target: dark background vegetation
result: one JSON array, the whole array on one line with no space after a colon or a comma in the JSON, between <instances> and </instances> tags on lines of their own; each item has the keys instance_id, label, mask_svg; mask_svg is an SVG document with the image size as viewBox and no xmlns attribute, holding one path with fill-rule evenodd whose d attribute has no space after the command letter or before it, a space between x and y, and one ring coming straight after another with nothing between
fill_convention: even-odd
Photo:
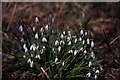
<instances>
[{"instance_id":1,"label":"dark background vegetation","mask_svg":"<svg viewBox=\"0 0 120 80\"><path fill-rule=\"evenodd\" d=\"M50 10L55 18L55 20L54 25L63 29L67 29L69 28L74 30L75 32L80 28L84 27L91 32L92 37L93 37L96 44L94 45L102 50L96 55L98 56L105 55L104 59L103 60L103 77L99 79L102 80L104 80L106 76L107 77L111 79L108 80L120 80L120 34L120 3L76 3L78 2L70 3L66 2L62 3L38 3L28 2L30 3L25 2L21 2L15 3L12 2L8 3L2 3L2 31L3 41L2 45L3 49L4 56L3 54L3 59L6 59L10 62L8 62L5 60L3 60L2 70L3 72L3 80L8 80L20 78L20 76L22 73L22 71L19 71L19 69L14 68L15 63L14 58L15 57L9 54L11 53L7 50L12 50L12 42L14 41L9 40L11 36L8 34L11 32L12 28L16 26L20 20L22 20L26 23L32 26L36 26L35 25L34 19L36 15L37 16L40 18L40 26L44 26L47 22L47 17ZM28 76L28 78L32 79L32 76Z\"/></svg>"}]
</instances>

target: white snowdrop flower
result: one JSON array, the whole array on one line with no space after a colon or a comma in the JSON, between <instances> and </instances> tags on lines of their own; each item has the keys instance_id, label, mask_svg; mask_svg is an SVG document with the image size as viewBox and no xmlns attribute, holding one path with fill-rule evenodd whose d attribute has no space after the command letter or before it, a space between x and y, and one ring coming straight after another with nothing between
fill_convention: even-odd
<instances>
[{"instance_id":1,"label":"white snowdrop flower","mask_svg":"<svg viewBox=\"0 0 120 80\"><path fill-rule=\"evenodd\" d=\"M67 40L70 41L71 37L67 37Z\"/></svg>"},{"instance_id":2,"label":"white snowdrop flower","mask_svg":"<svg viewBox=\"0 0 120 80\"><path fill-rule=\"evenodd\" d=\"M64 66L64 62L62 62L62 66Z\"/></svg>"},{"instance_id":3,"label":"white snowdrop flower","mask_svg":"<svg viewBox=\"0 0 120 80\"><path fill-rule=\"evenodd\" d=\"M83 54L84 52L84 54L88 52L85 50L84 50Z\"/></svg>"},{"instance_id":4,"label":"white snowdrop flower","mask_svg":"<svg viewBox=\"0 0 120 80\"><path fill-rule=\"evenodd\" d=\"M60 37L61 39L65 37L64 36L62 33Z\"/></svg>"},{"instance_id":5,"label":"white snowdrop flower","mask_svg":"<svg viewBox=\"0 0 120 80\"><path fill-rule=\"evenodd\" d=\"M95 56L94 51L93 53L92 51L90 56L94 59L95 59Z\"/></svg>"},{"instance_id":6,"label":"white snowdrop flower","mask_svg":"<svg viewBox=\"0 0 120 80\"><path fill-rule=\"evenodd\" d=\"M47 25L46 24L45 29L48 30L49 26Z\"/></svg>"},{"instance_id":7,"label":"white snowdrop flower","mask_svg":"<svg viewBox=\"0 0 120 80\"><path fill-rule=\"evenodd\" d=\"M71 45L71 41L70 42L69 40L68 45Z\"/></svg>"},{"instance_id":8,"label":"white snowdrop flower","mask_svg":"<svg viewBox=\"0 0 120 80\"><path fill-rule=\"evenodd\" d=\"M44 31L43 27L41 27L40 32L42 33Z\"/></svg>"},{"instance_id":9,"label":"white snowdrop flower","mask_svg":"<svg viewBox=\"0 0 120 80\"><path fill-rule=\"evenodd\" d=\"M33 47L33 51L37 50L36 49L35 44Z\"/></svg>"},{"instance_id":10,"label":"white snowdrop flower","mask_svg":"<svg viewBox=\"0 0 120 80\"><path fill-rule=\"evenodd\" d=\"M80 35L83 35L84 33L84 31L82 29L80 32Z\"/></svg>"},{"instance_id":11,"label":"white snowdrop flower","mask_svg":"<svg viewBox=\"0 0 120 80\"><path fill-rule=\"evenodd\" d=\"M27 62L27 63L31 63L31 59L29 58Z\"/></svg>"},{"instance_id":12,"label":"white snowdrop flower","mask_svg":"<svg viewBox=\"0 0 120 80\"><path fill-rule=\"evenodd\" d=\"M72 36L72 38L76 38L76 36Z\"/></svg>"},{"instance_id":13,"label":"white snowdrop flower","mask_svg":"<svg viewBox=\"0 0 120 80\"><path fill-rule=\"evenodd\" d=\"M97 79L97 75L95 75L94 79L95 77L95 80Z\"/></svg>"},{"instance_id":14,"label":"white snowdrop flower","mask_svg":"<svg viewBox=\"0 0 120 80\"><path fill-rule=\"evenodd\" d=\"M75 56L78 52L78 50L75 50L74 53Z\"/></svg>"},{"instance_id":15,"label":"white snowdrop flower","mask_svg":"<svg viewBox=\"0 0 120 80\"><path fill-rule=\"evenodd\" d=\"M31 57L33 57L33 54L31 54Z\"/></svg>"},{"instance_id":16,"label":"white snowdrop flower","mask_svg":"<svg viewBox=\"0 0 120 80\"><path fill-rule=\"evenodd\" d=\"M85 40L84 39L82 43L85 44Z\"/></svg>"},{"instance_id":17,"label":"white snowdrop flower","mask_svg":"<svg viewBox=\"0 0 120 80\"><path fill-rule=\"evenodd\" d=\"M85 36L86 35L89 33L85 32Z\"/></svg>"},{"instance_id":18,"label":"white snowdrop flower","mask_svg":"<svg viewBox=\"0 0 120 80\"><path fill-rule=\"evenodd\" d=\"M29 51L27 50L29 49L25 48L25 52Z\"/></svg>"},{"instance_id":19,"label":"white snowdrop flower","mask_svg":"<svg viewBox=\"0 0 120 80\"><path fill-rule=\"evenodd\" d=\"M40 59L40 55L37 55L34 57Z\"/></svg>"},{"instance_id":20,"label":"white snowdrop flower","mask_svg":"<svg viewBox=\"0 0 120 80\"><path fill-rule=\"evenodd\" d=\"M41 48L40 53L43 54L44 52L43 48L42 50Z\"/></svg>"},{"instance_id":21,"label":"white snowdrop flower","mask_svg":"<svg viewBox=\"0 0 120 80\"><path fill-rule=\"evenodd\" d=\"M43 46L43 49L45 49L45 46Z\"/></svg>"},{"instance_id":22,"label":"white snowdrop flower","mask_svg":"<svg viewBox=\"0 0 120 80\"><path fill-rule=\"evenodd\" d=\"M25 58L27 56L24 55L23 57Z\"/></svg>"},{"instance_id":23,"label":"white snowdrop flower","mask_svg":"<svg viewBox=\"0 0 120 80\"><path fill-rule=\"evenodd\" d=\"M58 58L55 58L55 64L58 60Z\"/></svg>"},{"instance_id":24,"label":"white snowdrop flower","mask_svg":"<svg viewBox=\"0 0 120 80\"><path fill-rule=\"evenodd\" d=\"M53 48L52 49L52 50L55 54L55 49Z\"/></svg>"},{"instance_id":25,"label":"white snowdrop flower","mask_svg":"<svg viewBox=\"0 0 120 80\"><path fill-rule=\"evenodd\" d=\"M71 31L68 31L68 35L71 35Z\"/></svg>"},{"instance_id":26,"label":"white snowdrop flower","mask_svg":"<svg viewBox=\"0 0 120 80\"><path fill-rule=\"evenodd\" d=\"M77 39L76 37L74 43L77 43Z\"/></svg>"},{"instance_id":27,"label":"white snowdrop flower","mask_svg":"<svg viewBox=\"0 0 120 80\"><path fill-rule=\"evenodd\" d=\"M24 38L21 38L21 42L24 42Z\"/></svg>"},{"instance_id":28,"label":"white snowdrop flower","mask_svg":"<svg viewBox=\"0 0 120 80\"><path fill-rule=\"evenodd\" d=\"M61 39L60 44L60 45L64 44L63 45L66 43L62 40Z\"/></svg>"},{"instance_id":29,"label":"white snowdrop flower","mask_svg":"<svg viewBox=\"0 0 120 80\"><path fill-rule=\"evenodd\" d=\"M79 41L82 41L82 38L80 36Z\"/></svg>"},{"instance_id":30,"label":"white snowdrop flower","mask_svg":"<svg viewBox=\"0 0 120 80\"><path fill-rule=\"evenodd\" d=\"M94 42L92 40L91 45L91 47L94 47Z\"/></svg>"},{"instance_id":31,"label":"white snowdrop flower","mask_svg":"<svg viewBox=\"0 0 120 80\"><path fill-rule=\"evenodd\" d=\"M38 34L36 32L35 37L35 39L38 39Z\"/></svg>"},{"instance_id":32,"label":"white snowdrop flower","mask_svg":"<svg viewBox=\"0 0 120 80\"><path fill-rule=\"evenodd\" d=\"M80 50L81 52L83 49L83 47L81 47Z\"/></svg>"},{"instance_id":33,"label":"white snowdrop flower","mask_svg":"<svg viewBox=\"0 0 120 80\"><path fill-rule=\"evenodd\" d=\"M87 44L90 44L90 41L88 37L87 42Z\"/></svg>"},{"instance_id":34,"label":"white snowdrop flower","mask_svg":"<svg viewBox=\"0 0 120 80\"><path fill-rule=\"evenodd\" d=\"M35 31L35 27L33 27L33 31Z\"/></svg>"},{"instance_id":35,"label":"white snowdrop flower","mask_svg":"<svg viewBox=\"0 0 120 80\"><path fill-rule=\"evenodd\" d=\"M55 42L55 45L59 45L59 41L57 39Z\"/></svg>"},{"instance_id":36,"label":"white snowdrop flower","mask_svg":"<svg viewBox=\"0 0 120 80\"><path fill-rule=\"evenodd\" d=\"M39 22L39 18L37 17L35 17L35 22L38 23Z\"/></svg>"},{"instance_id":37,"label":"white snowdrop flower","mask_svg":"<svg viewBox=\"0 0 120 80\"><path fill-rule=\"evenodd\" d=\"M103 69L101 65L100 68L101 72Z\"/></svg>"},{"instance_id":38,"label":"white snowdrop flower","mask_svg":"<svg viewBox=\"0 0 120 80\"><path fill-rule=\"evenodd\" d=\"M92 62L90 60L88 66L91 67L92 66Z\"/></svg>"},{"instance_id":39,"label":"white snowdrop flower","mask_svg":"<svg viewBox=\"0 0 120 80\"><path fill-rule=\"evenodd\" d=\"M31 45L30 48L31 51L33 49L33 45Z\"/></svg>"},{"instance_id":40,"label":"white snowdrop flower","mask_svg":"<svg viewBox=\"0 0 120 80\"><path fill-rule=\"evenodd\" d=\"M44 36L42 39L42 42L47 42L47 40Z\"/></svg>"},{"instance_id":41,"label":"white snowdrop flower","mask_svg":"<svg viewBox=\"0 0 120 80\"><path fill-rule=\"evenodd\" d=\"M59 53L61 50L61 46L59 46L58 49Z\"/></svg>"},{"instance_id":42,"label":"white snowdrop flower","mask_svg":"<svg viewBox=\"0 0 120 80\"><path fill-rule=\"evenodd\" d=\"M99 69L98 71L97 69L95 73L99 74Z\"/></svg>"},{"instance_id":43,"label":"white snowdrop flower","mask_svg":"<svg viewBox=\"0 0 120 80\"><path fill-rule=\"evenodd\" d=\"M30 67L32 68L34 63L32 60L30 63Z\"/></svg>"},{"instance_id":44,"label":"white snowdrop flower","mask_svg":"<svg viewBox=\"0 0 120 80\"><path fill-rule=\"evenodd\" d=\"M35 48L38 49L40 47L38 46Z\"/></svg>"},{"instance_id":45,"label":"white snowdrop flower","mask_svg":"<svg viewBox=\"0 0 120 80\"><path fill-rule=\"evenodd\" d=\"M69 50L68 53L73 53L73 50Z\"/></svg>"},{"instance_id":46,"label":"white snowdrop flower","mask_svg":"<svg viewBox=\"0 0 120 80\"><path fill-rule=\"evenodd\" d=\"M21 33L23 31L23 27L24 26L20 25L19 30Z\"/></svg>"},{"instance_id":47,"label":"white snowdrop flower","mask_svg":"<svg viewBox=\"0 0 120 80\"><path fill-rule=\"evenodd\" d=\"M65 31L63 31L64 36L65 35Z\"/></svg>"},{"instance_id":48,"label":"white snowdrop flower","mask_svg":"<svg viewBox=\"0 0 120 80\"><path fill-rule=\"evenodd\" d=\"M91 77L91 73L90 72L86 74L87 77Z\"/></svg>"},{"instance_id":49,"label":"white snowdrop flower","mask_svg":"<svg viewBox=\"0 0 120 80\"><path fill-rule=\"evenodd\" d=\"M24 43L23 48L26 49L26 44L25 45Z\"/></svg>"}]
</instances>

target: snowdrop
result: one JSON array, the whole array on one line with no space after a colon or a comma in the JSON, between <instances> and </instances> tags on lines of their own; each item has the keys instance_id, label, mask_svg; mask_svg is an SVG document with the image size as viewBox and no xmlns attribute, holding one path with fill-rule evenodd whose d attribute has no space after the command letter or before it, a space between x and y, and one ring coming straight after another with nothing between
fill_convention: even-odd
<instances>
[{"instance_id":1,"label":"snowdrop","mask_svg":"<svg viewBox=\"0 0 120 80\"><path fill-rule=\"evenodd\" d=\"M94 46L94 42L92 40L91 45L92 49Z\"/></svg>"},{"instance_id":2,"label":"snowdrop","mask_svg":"<svg viewBox=\"0 0 120 80\"><path fill-rule=\"evenodd\" d=\"M42 39L42 42L47 42L47 40L44 36Z\"/></svg>"},{"instance_id":3,"label":"snowdrop","mask_svg":"<svg viewBox=\"0 0 120 80\"><path fill-rule=\"evenodd\" d=\"M73 50L69 50L68 53L73 53Z\"/></svg>"},{"instance_id":4,"label":"snowdrop","mask_svg":"<svg viewBox=\"0 0 120 80\"><path fill-rule=\"evenodd\" d=\"M88 66L91 67L92 66L92 62L90 60Z\"/></svg>"},{"instance_id":5,"label":"snowdrop","mask_svg":"<svg viewBox=\"0 0 120 80\"><path fill-rule=\"evenodd\" d=\"M55 42L55 45L59 45L59 41L57 39Z\"/></svg>"},{"instance_id":6,"label":"snowdrop","mask_svg":"<svg viewBox=\"0 0 120 80\"><path fill-rule=\"evenodd\" d=\"M35 31L35 27L33 27L33 31Z\"/></svg>"},{"instance_id":7,"label":"snowdrop","mask_svg":"<svg viewBox=\"0 0 120 80\"><path fill-rule=\"evenodd\" d=\"M94 52L91 52L90 56L94 59L95 59L95 55Z\"/></svg>"},{"instance_id":8,"label":"snowdrop","mask_svg":"<svg viewBox=\"0 0 120 80\"><path fill-rule=\"evenodd\" d=\"M55 58L55 64L58 60L58 58Z\"/></svg>"},{"instance_id":9,"label":"snowdrop","mask_svg":"<svg viewBox=\"0 0 120 80\"><path fill-rule=\"evenodd\" d=\"M82 29L80 32L80 35L83 35L84 33L84 31Z\"/></svg>"},{"instance_id":10,"label":"snowdrop","mask_svg":"<svg viewBox=\"0 0 120 80\"><path fill-rule=\"evenodd\" d=\"M65 35L65 31L63 31L64 36Z\"/></svg>"},{"instance_id":11,"label":"snowdrop","mask_svg":"<svg viewBox=\"0 0 120 80\"><path fill-rule=\"evenodd\" d=\"M81 47L80 50L81 52L83 49L83 47Z\"/></svg>"},{"instance_id":12,"label":"snowdrop","mask_svg":"<svg viewBox=\"0 0 120 80\"><path fill-rule=\"evenodd\" d=\"M68 45L71 45L71 41L70 42L69 40Z\"/></svg>"},{"instance_id":13,"label":"snowdrop","mask_svg":"<svg viewBox=\"0 0 120 80\"><path fill-rule=\"evenodd\" d=\"M62 66L64 66L64 62L62 62Z\"/></svg>"},{"instance_id":14,"label":"snowdrop","mask_svg":"<svg viewBox=\"0 0 120 80\"><path fill-rule=\"evenodd\" d=\"M84 50L83 54L84 52L84 54L88 52L85 50Z\"/></svg>"},{"instance_id":15,"label":"snowdrop","mask_svg":"<svg viewBox=\"0 0 120 80\"><path fill-rule=\"evenodd\" d=\"M45 29L48 30L49 26L47 25L46 24Z\"/></svg>"},{"instance_id":16,"label":"snowdrop","mask_svg":"<svg viewBox=\"0 0 120 80\"><path fill-rule=\"evenodd\" d=\"M85 32L85 36L86 35L89 33Z\"/></svg>"},{"instance_id":17,"label":"snowdrop","mask_svg":"<svg viewBox=\"0 0 120 80\"><path fill-rule=\"evenodd\" d=\"M40 59L40 55L37 55L34 57Z\"/></svg>"},{"instance_id":18,"label":"snowdrop","mask_svg":"<svg viewBox=\"0 0 120 80\"><path fill-rule=\"evenodd\" d=\"M82 38L80 36L79 41L82 41Z\"/></svg>"},{"instance_id":19,"label":"snowdrop","mask_svg":"<svg viewBox=\"0 0 120 80\"><path fill-rule=\"evenodd\" d=\"M40 32L43 33L44 32L44 28L42 27L41 26Z\"/></svg>"},{"instance_id":20,"label":"snowdrop","mask_svg":"<svg viewBox=\"0 0 120 80\"><path fill-rule=\"evenodd\" d=\"M30 63L30 67L32 68L34 63L32 60Z\"/></svg>"},{"instance_id":21,"label":"snowdrop","mask_svg":"<svg viewBox=\"0 0 120 80\"><path fill-rule=\"evenodd\" d=\"M90 72L86 74L87 77L91 77L91 73Z\"/></svg>"},{"instance_id":22,"label":"snowdrop","mask_svg":"<svg viewBox=\"0 0 120 80\"><path fill-rule=\"evenodd\" d=\"M27 56L23 55L24 58Z\"/></svg>"},{"instance_id":23,"label":"snowdrop","mask_svg":"<svg viewBox=\"0 0 120 80\"><path fill-rule=\"evenodd\" d=\"M58 49L59 53L61 50L61 46L59 46Z\"/></svg>"},{"instance_id":24,"label":"snowdrop","mask_svg":"<svg viewBox=\"0 0 120 80\"><path fill-rule=\"evenodd\" d=\"M71 37L67 37L67 41L70 41Z\"/></svg>"},{"instance_id":25,"label":"snowdrop","mask_svg":"<svg viewBox=\"0 0 120 80\"><path fill-rule=\"evenodd\" d=\"M42 50L41 48L40 53L43 54L44 52L43 48Z\"/></svg>"},{"instance_id":26,"label":"snowdrop","mask_svg":"<svg viewBox=\"0 0 120 80\"><path fill-rule=\"evenodd\" d=\"M76 37L74 43L77 43L77 39Z\"/></svg>"},{"instance_id":27,"label":"snowdrop","mask_svg":"<svg viewBox=\"0 0 120 80\"><path fill-rule=\"evenodd\" d=\"M21 32L23 31L23 27L24 26L20 25L18 30Z\"/></svg>"},{"instance_id":28,"label":"snowdrop","mask_svg":"<svg viewBox=\"0 0 120 80\"><path fill-rule=\"evenodd\" d=\"M99 74L99 69L98 71L97 69L95 73Z\"/></svg>"},{"instance_id":29,"label":"snowdrop","mask_svg":"<svg viewBox=\"0 0 120 80\"><path fill-rule=\"evenodd\" d=\"M37 17L35 17L35 22L38 23L39 22L39 18Z\"/></svg>"},{"instance_id":30,"label":"snowdrop","mask_svg":"<svg viewBox=\"0 0 120 80\"><path fill-rule=\"evenodd\" d=\"M26 52L29 50L27 48L25 43L23 46L23 48L25 51Z\"/></svg>"},{"instance_id":31,"label":"snowdrop","mask_svg":"<svg viewBox=\"0 0 120 80\"><path fill-rule=\"evenodd\" d=\"M64 35L62 33L60 37L62 40L64 37Z\"/></svg>"},{"instance_id":32,"label":"snowdrop","mask_svg":"<svg viewBox=\"0 0 120 80\"><path fill-rule=\"evenodd\" d=\"M29 58L27 62L27 63L31 63L31 59Z\"/></svg>"},{"instance_id":33,"label":"snowdrop","mask_svg":"<svg viewBox=\"0 0 120 80\"><path fill-rule=\"evenodd\" d=\"M90 44L90 41L88 37L87 42L87 44Z\"/></svg>"},{"instance_id":34,"label":"snowdrop","mask_svg":"<svg viewBox=\"0 0 120 80\"><path fill-rule=\"evenodd\" d=\"M78 52L78 50L75 50L74 53L75 56Z\"/></svg>"},{"instance_id":35,"label":"snowdrop","mask_svg":"<svg viewBox=\"0 0 120 80\"><path fill-rule=\"evenodd\" d=\"M94 79L95 77L95 80L97 79L97 75L95 75Z\"/></svg>"},{"instance_id":36,"label":"snowdrop","mask_svg":"<svg viewBox=\"0 0 120 80\"><path fill-rule=\"evenodd\" d=\"M60 45L64 44L63 45L66 43L62 40L61 39L60 44Z\"/></svg>"},{"instance_id":37,"label":"snowdrop","mask_svg":"<svg viewBox=\"0 0 120 80\"><path fill-rule=\"evenodd\" d=\"M71 35L71 31L68 31L68 35Z\"/></svg>"},{"instance_id":38,"label":"snowdrop","mask_svg":"<svg viewBox=\"0 0 120 80\"><path fill-rule=\"evenodd\" d=\"M35 39L38 39L38 34L36 32L35 37Z\"/></svg>"},{"instance_id":39,"label":"snowdrop","mask_svg":"<svg viewBox=\"0 0 120 80\"><path fill-rule=\"evenodd\" d=\"M82 43L85 44L85 40L84 39Z\"/></svg>"}]
</instances>

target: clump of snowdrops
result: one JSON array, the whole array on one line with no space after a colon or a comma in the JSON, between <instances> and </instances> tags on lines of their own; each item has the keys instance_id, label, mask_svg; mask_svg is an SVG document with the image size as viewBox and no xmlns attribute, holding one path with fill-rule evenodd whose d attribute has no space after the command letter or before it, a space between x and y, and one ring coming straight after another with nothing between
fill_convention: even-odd
<instances>
[{"instance_id":1,"label":"clump of snowdrops","mask_svg":"<svg viewBox=\"0 0 120 80\"><path fill-rule=\"evenodd\" d=\"M95 48L93 39L89 37L88 32L83 29L80 29L78 33L73 33L73 31L71 30L61 30L58 28L54 29L52 23L54 20L55 19L51 16L50 16L52 20L51 23L49 23L42 27L38 28L38 26L31 27L27 25L22 24L18 24L13 30L13 32L17 32L16 31L19 33L19 38L17 35L17 38L21 44L20 45L16 50L15 54L18 59L19 66L20 66L27 72L28 70L31 74L32 73L36 74L37 78L40 79L47 79L51 80L58 79L62 80L65 79L70 79L95 80L97 79L99 75L102 68L100 64L100 60L95 56ZM39 19L37 16L35 19L35 23L39 24ZM44 74L44 78L43 76Z\"/></svg>"}]
</instances>

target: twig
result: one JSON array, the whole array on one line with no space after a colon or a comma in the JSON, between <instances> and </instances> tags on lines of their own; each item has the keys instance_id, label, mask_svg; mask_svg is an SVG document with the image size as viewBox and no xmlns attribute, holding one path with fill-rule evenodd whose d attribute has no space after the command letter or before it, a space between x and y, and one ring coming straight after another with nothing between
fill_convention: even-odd
<instances>
[{"instance_id":1,"label":"twig","mask_svg":"<svg viewBox=\"0 0 120 80\"><path fill-rule=\"evenodd\" d=\"M118 36L110 42L110 45L114 42L119 38L120 38L120 35Z\"/></svg>"},{"instance_id":2,"label":"twig","mask_svg":"<svg viewBox=\"0 0 120 80\"><path fill-rule=\"evenodd\" d=\"M51 80L50 78L43 68L42 66L41 69L48 79Z\"/></svg>"}]
</instances>

